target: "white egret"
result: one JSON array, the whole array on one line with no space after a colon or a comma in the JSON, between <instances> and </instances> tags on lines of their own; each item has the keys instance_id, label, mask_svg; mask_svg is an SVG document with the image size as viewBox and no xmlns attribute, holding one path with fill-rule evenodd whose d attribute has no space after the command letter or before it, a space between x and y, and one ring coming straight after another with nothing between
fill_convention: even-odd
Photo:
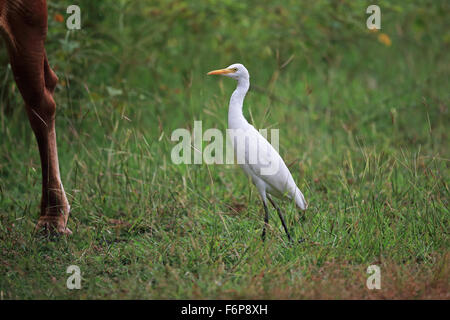
<instances>
[{"instance_id":1,"label":"white egret","mask_svg":"<svg viewBox=\"0 0 450 320\"><path fill-rule=\"evenodd\" d=\"M250 76L246 68L241 64L233 64L226 68L212 71L207 75L220 75L232 78L238 81L237 86L230 99L228 117L228 127L235 133L231 141L235 153L238 157L238 163L246 174L250 176L253 183L258 190L262 200L265 212L264 223L262 235L263 242L265 239L266 227L269 221L269 214L267 206L267 199L272 203L278 214L289 241L292 240L285 222L282 212L270 196L271 195L281 199L286 198L294 201L297 207L302 210L307 210L307 204L303 195L295 183L291 174L285 163L278 153L268 141L247 121L243 115L243 103L250 86ZM243 161L239 161L241 155Z\"/></svg>"}]
</instances>

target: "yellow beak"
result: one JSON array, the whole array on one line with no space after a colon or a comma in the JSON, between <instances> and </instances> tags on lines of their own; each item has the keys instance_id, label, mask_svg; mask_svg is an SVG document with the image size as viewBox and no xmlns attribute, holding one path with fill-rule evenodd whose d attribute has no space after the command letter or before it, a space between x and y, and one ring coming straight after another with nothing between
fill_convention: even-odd
<instances>
[{"instance_id":1,"label":"yellow beak","mask_svg":"<svg viewBox=\"0 0 450 320\"><path fill-rule=\"evenodd\" d=\"M218 70L214 70L207 73L207 75L216 75L227 74L235 72L234 70L230 69L220 69Z\"/></svg>"}]
</instances>

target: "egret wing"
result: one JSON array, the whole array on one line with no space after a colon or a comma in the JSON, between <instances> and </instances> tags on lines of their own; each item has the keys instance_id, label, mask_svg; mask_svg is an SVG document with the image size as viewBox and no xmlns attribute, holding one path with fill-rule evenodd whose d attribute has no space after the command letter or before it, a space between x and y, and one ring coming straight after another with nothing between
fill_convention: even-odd
<instances>
[{"instance_id":1,"label":"egret wing","mask_svg":"<svg viewBox=\"0 0 450 320\"><path fill-rule=\"evenodd\" d=\"M293 195L297 187L284 161L272 145L252 126L246 132L248 139L245 149L245 161L251 171L268 185L268 191L277 196L281 196L285 195L289 197Z\"/></svg>"}]
</instances>

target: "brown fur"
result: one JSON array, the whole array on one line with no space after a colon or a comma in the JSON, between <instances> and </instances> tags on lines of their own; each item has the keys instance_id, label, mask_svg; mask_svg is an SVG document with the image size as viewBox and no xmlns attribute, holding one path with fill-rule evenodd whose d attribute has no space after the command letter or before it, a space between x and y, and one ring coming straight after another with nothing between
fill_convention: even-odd
<instances>
[{"instance_id":1,"label":"brown fur","mask_svg":"<svg viewBox=\"0 0 450 320\"><path fill-rule=\"evenodd\" d=\"M0 33L5 40L15 80L25 103L27 114L38 144L41 162L42 174L42 196L40 217L36 228L59 233L67 234L72 232L66 227L70 209L60 178L55 127L56 104L53 97L53 93L57 83L58 78L49 65L44 45L47 31L47 7L46 0L0 0Z\"/></svg>"}]
</instances>

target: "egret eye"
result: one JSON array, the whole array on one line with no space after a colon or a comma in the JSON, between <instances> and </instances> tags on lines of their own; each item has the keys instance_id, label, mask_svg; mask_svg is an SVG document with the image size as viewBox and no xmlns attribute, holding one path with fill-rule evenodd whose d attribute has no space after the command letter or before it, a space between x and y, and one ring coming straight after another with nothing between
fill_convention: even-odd
<instances>
[{"instance_id":1,"label":"egret eye","mask_svg":"<svg viewBox=\"0 0 450 320\"><path fill-rule=\"evenodd\" d=\"M237 70L238 72L238 68L235 67L235 68L232 69L236 72Z\"/></svg>"}]
</instances>

